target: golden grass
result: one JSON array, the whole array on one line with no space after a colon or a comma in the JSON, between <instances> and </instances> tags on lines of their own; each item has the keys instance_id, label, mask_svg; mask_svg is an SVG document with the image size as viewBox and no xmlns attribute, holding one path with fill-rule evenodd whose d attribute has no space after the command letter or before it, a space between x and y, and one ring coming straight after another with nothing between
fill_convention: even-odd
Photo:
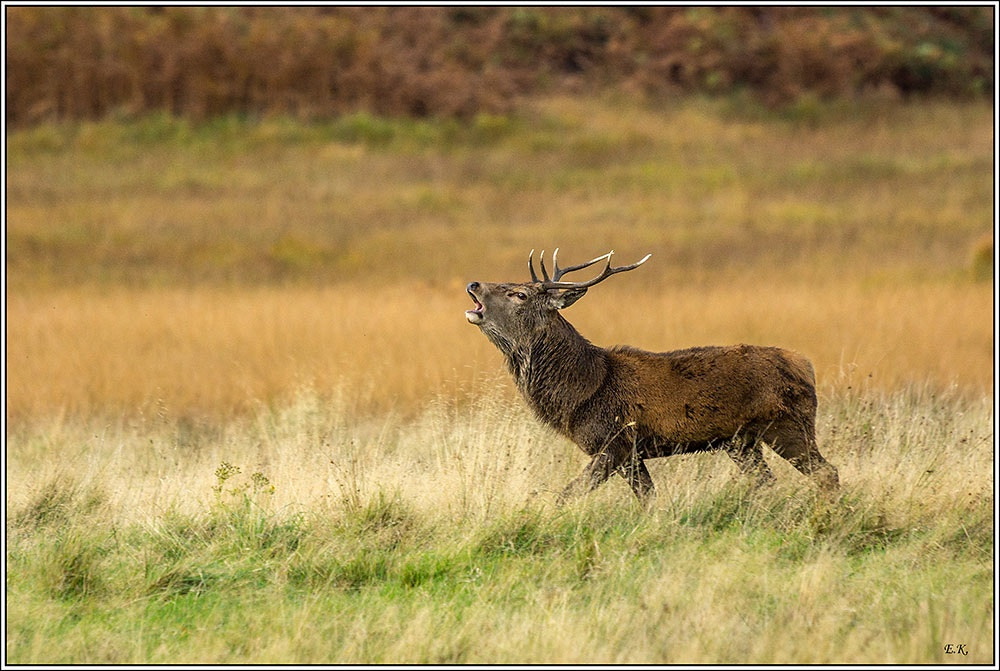
<instances>
[{"instance_id":1,"label":"golden grass","mask_svg":"<svg viewBox=\"0 0 1000 671\"><path fill-rule=\"evenodd\" d=\"M483 382L507 377L500 355L463 316L470 303L461 281L445 288L419 284L376 287L344 285L326 288L48 290L7 297L7 413L12 419L59 414L177 415L215 418L290 396L304 386L326 393L345 385L357 395L359 411L413 413L441 394L465 398L481 392ZM848 284L758 286L752 280L730 286L649 288L637 272L595 289L566 315L586 336L600 345L629 344L659 351L699 345L743 342L778 345L800 350L814 361L821 389L868 386L885 389L911 384L958 385L977 395L991 385L993 368L992 291L988 285L960 283L879 288ZM524 271L515 268L487 271L474 279L520 279Z\"/></svg>"}]
</instances>

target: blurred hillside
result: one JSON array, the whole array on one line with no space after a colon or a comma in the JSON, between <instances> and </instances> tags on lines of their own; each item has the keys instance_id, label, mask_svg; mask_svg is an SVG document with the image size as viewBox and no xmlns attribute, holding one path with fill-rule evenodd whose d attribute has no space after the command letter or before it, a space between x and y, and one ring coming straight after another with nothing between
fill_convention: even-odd
<instances>
[{"instance_id":1,"label":"blurred hillside","mask_svg":"<svg viewBox=\"0 0 1000 671\"><path fill-rule=\"evenodd\" d=\"M524 95L615 89L640 96L669 97L687 93L749 93L771 107L801 100L848 97L874 90L894 96L988 97L993 93L994 7L766 8L620 7L591 8L339 7L111 7L6 7L7 121L11 125L163 112L195 120L222 114L277 115L318 118L362 111L378 115L463 117L510 111Z\"/></svg>"}]
</instances>

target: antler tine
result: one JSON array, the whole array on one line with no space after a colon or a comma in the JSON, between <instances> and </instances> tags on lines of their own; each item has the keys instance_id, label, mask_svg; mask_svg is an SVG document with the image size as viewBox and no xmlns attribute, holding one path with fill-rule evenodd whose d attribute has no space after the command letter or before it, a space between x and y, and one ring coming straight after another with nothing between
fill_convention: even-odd
<instances>
[{"instance_id":1,"label":"antler tine","mask_svg":"<svg viewBox=\"0 0 1000 671\"><path fill-rule=\"evenodd\" d=\"M531 276L532 282L536 283L540 282L536 274L535 270L533 266L533 255L534 251L533 248L529 254L529 259L528 263L529 271Z\"/></svg>"},{"instance_id":2,"label":"antler tine","mask_svg":"<svg viewBox=\"0 0 1000 671\"><path fill-rule=\"evenodd\" d=\"M647 255L637 262L630 265L611 269L611 274L615 273L628 271L636 268L641 265L651 257L652 253L647 253ZM610 266L610 259L609 261L609 268Z\"/></svg>"},{"instance_id":3,"label":"antler tine","mask_svg":"<svg viewBox=\"0 0 1000 671\"><path fill-rule=\"evenodd\" d=\"M544 249L540 255L540 265L543 277L544 282L550 282L551 280L548 273L544 263Z\"/></svg>"},{"instance_id":4,"label":"antler tine","mask_svg":"<svg viewBox=\"0 0 1000 671\"><path fill-rule=\"evenodd\" d=\"M557 264L553 279L555 281L559 281L564 274L588 267L602 260L608 259L609 261L614 252L613 249L606 254L602 255L584 263L560 269ZM555 253L552 258L555 262Z\"/></svg>"},{"instance_id":5,"label":"antler tine","mask_svg":"<svg viewBox=\"0 0 1000 671\"><path fill-rule=\"evenodd\" d=\"M561 274L586 267L603 259L607 259L607 264L599 276L590 280L582 282L564 282L552 280L543 282L544 288L587 288L595 285L611 276L611 275L632 270L640 266L651 257L651 253L647 255L637 262L627 266L611 267L611 258L614 252L611 252L579 266L573 266L562 270Z\"/></svg>"}]
</instances>

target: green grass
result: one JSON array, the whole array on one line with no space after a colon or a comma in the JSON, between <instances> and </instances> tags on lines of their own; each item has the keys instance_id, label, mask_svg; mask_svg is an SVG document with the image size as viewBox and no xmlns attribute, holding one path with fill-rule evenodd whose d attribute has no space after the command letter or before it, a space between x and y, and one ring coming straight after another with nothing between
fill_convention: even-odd
<instances>
[{"instance_id":1,"label":"green grass","mask_svg":"<svg viewBox=\"0 0 1000 671\"><path fill-rule=\"evenodd\" d=\"M170 423L105 428L102 435L86 424L37 425L10 437L7 545L7 655L10 663L542 663L878 663L993 662L993 573L992 411L989 404L917 391L911 394L837 396L821 405L820 438L825 454L840 468L844 489L828 500L778 460L778 485L756 492L720 454L653 461L659 497L652 511L642 513L620 481L562 510L552 506L553 492L582 466L582 455L497 400L464 410L439 404L417 420L364 424L308 393L290 406L261 411L255 419L196 434ZM971 653L959 661L943 653L945 643L965 644ZM40 449L56 460L55 471L31 456Z\"/></svg>"}]
</instances>

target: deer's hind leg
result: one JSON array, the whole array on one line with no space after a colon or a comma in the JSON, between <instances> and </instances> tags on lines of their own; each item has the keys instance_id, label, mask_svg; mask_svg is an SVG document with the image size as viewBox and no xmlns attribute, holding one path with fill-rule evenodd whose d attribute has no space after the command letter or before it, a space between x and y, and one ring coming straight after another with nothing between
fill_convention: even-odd
<instances>
[{"instance_id":1,"label":"deer's hind leg","mask_svg":"<svg viewBox=\"0 0 1000 671\"><path fill-rule=\"evenodd\" d=\"M754 478L756 485L761 486L771 484L775 479L774 475L764 459L759 437L755 435L742 435L733 438L727 442L724 449L740 470L744 474Z\"/></svg>"},{"instance_id":2,"label":"deer's hind leg","mask_svg":"<svg viewBox=\"0 0 1000 671\"><path fill-rule=\"evenodd\" d=\"M785 459L800 472L812 478L823 490L834 491L839 488L839 477L837 469L820 454L815 437L814 424L810 421L797 421L789 418L775 422L764 432L763 438L775 452Z\"/></svg>"},{"instance_id":3,"label":"deer's hind leg","mask_svg":"<svg viewBox=\"0 0 1000 671\"><path fill-rule=\"evenodd\" d=\"M619 467L618 472L629 484L633 492L641 504L648 506L652 501L655 495L655 487L650 474L642 458L633 450L631 456L623 466Z\"/></svg>"}]
</instances>

